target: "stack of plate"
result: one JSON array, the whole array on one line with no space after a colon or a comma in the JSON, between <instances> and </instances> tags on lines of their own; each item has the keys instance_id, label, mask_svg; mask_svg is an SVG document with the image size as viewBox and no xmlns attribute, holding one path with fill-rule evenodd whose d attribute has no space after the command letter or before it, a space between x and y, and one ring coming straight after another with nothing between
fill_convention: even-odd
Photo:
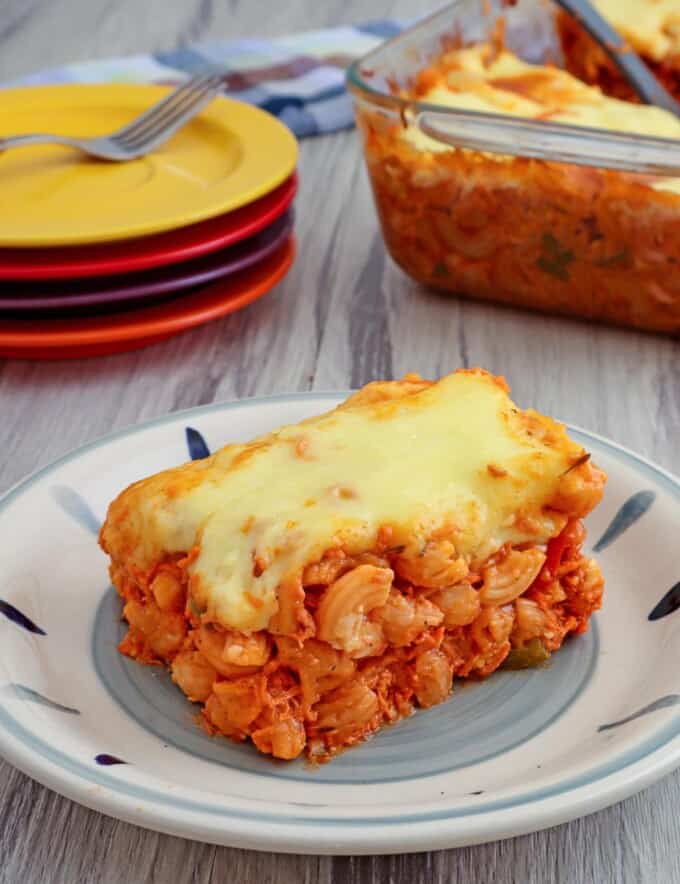
<instances>
[{"instance_id":1,"label":"stack of plate","mask_svg":"<svg viewBox=\"0 0 680 884\"><path fill-rule=\"evenodd\" d=\"M4 210L0 213L0 357L67 358L118 352L146 345L235 310L265 294L287 273L294 256L292 203L296 190L297 145L290 131L270 115L254 107L220 97L161 148L140 160L120 164L98 161L67 148L44 146L16 149L0 154L0 190ZM82 136L106 134L141 113L166 93L161 87L136 85L78 86L24 88L3 93L0 137L24 132L49 131Z\"/></svg>"}]
</instances>

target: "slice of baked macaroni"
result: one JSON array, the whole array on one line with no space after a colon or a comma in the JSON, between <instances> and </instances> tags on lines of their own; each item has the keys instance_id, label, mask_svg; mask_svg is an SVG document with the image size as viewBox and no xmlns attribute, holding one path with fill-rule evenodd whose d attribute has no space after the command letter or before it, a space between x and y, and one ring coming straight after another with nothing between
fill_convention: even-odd
<instances>
[{"instance_id":1,"label":"slice of baked macaroni","mask_svg":"<svg viewBox=\"0 0 680 884\"><path fill-rule=\"evenodd\" d=\"M603 581L596 563L582 556L583 518L601 498L605 476L557 422L512 404L505 381L480 370L465 370L431 383L411 374L399 382L371 382L333 411L243 444L228 445L215 454L133 484L111 504L99 541L111 558L110 577L124 601L123 614L130 627L119 650L143 663L168 664L175 682L192 701L201 704L204 727L237 740L251 739L259 751L290 760L303 752L322 760L370 735L382 725L446 700L455 677L485 677L502 665L525 666L544 661L569 634L586 631L590 614L600 606Z\"/></svg>"}]
</instances>

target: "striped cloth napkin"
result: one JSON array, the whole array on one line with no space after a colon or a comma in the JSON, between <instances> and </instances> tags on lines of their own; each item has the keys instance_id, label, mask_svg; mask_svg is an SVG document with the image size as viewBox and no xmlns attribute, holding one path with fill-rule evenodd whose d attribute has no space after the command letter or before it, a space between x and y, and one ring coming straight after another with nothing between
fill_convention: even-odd
<instances>
[{"instance_id":1,"label":"striped cloth napkin","mask_svg":"<svg viewBox=\"0 0 680 884\"><path fill-rule=\"evenodd\" d=\"M226 95L257 105L278 117L299 137L332 132L353 126L353 118L350 99L343 84L347 65L402 29L396 21L382 20L355 26L327 29L267 40L251 39L215 41L164 52L73 64L36 73L2 85L10 86L64 83L140 82L174 84L189 75L216 70L225 72Z\"/></svg>"}]
</instances>

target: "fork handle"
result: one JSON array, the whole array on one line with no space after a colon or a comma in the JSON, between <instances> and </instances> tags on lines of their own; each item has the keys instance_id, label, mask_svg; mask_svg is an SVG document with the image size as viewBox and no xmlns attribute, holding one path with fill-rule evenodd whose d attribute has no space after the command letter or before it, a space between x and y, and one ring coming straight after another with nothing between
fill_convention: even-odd
<instances>
[{"instance_id":1,"label":"fork handle","mask_svg":"<svg viewBox=\"0 0 680 884\"><path fill-rule=\"evenodd\" d=\"M78 147L78 141L67 136L56 136L38 133L3 138L0 138L0 151L6 150L12 148L40 144L58 144L66 146Z\"/></svg>"}]
</instances>

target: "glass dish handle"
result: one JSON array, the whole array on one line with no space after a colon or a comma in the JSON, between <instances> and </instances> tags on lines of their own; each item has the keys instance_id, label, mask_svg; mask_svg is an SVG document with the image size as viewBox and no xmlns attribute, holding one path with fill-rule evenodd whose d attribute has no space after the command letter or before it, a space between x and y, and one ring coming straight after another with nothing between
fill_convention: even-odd
<instances>
[{"instance_id":1,"label":"glass dish handle","mask_svg":"<svg viewBox=\"0 0 680 884\"><path fill-rule=\"evenodd\" d=\"M416 112L412 118L418 128L429 137L453 147L478 150L498 154L532 158L653 175L680 177L680 140L641 136L562 124L513 118L500 115L478 114L473 112L441 111L424 109Z\"/></svg>"}]
</instances>

